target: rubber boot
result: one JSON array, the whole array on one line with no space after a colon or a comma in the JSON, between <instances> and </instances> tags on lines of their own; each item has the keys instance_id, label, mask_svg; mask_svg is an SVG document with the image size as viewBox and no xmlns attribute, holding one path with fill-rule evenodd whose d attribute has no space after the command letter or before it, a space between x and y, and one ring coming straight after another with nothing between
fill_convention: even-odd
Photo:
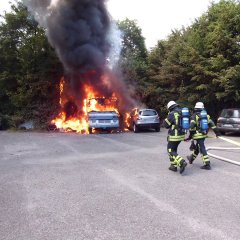
<instances>
[{"instance_id":1,"label":"rubber boot","mask_svg":"<svg viewBox=\"0 0 240 240\"><path fill-rule=\"evenodd\" d=\"M200 167L201 169L210 170L211 170L211 166L210 163L205 163L204 165Z\"/></svg>"},{"instance_id":2,"label":"rubber boot","mask_svg":"<svg viewBox=\"0 0 240 240\"><path fill-rule=\"evenodd\" d=\"M194 160L192 155L188 155L187 158L189 162L189 164L192 164Z\"/></svg>"},{"instance_id":3,"label":"rubber boot","mask_svg":"<svg viewBox=\"0 0 240 240\"><path fill-rule=\"evenodd\" d=\"M169 170L176 172L177 172L177 167L172 164L171 164L169 168Z\"/></svg>"},{"instance_id":4,"label":"rubber boot","mask_svg":"<svg viewBox=\"0 0 240 240\"><path fill-rule=\"evenodd\" d=\"M186 166L187 166L187 162L184 160L182 160L180 164L180 173L181 175L184 171Z\"/></svg>"}]
</instances>

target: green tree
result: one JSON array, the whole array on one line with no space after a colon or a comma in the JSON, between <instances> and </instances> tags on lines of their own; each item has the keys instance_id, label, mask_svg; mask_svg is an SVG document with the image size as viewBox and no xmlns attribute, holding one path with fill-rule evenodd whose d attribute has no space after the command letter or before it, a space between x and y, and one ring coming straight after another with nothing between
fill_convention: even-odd
<instances>
[{"instance_id":1,"label":"green tree","mask_svg":"<svg viewBox=\"0 0 240 240\"><path fill-rule=\"evenodd\" d=\"M53 115L56 110L58 101L58 82L63 71L62 67L53 50L50 46L47 40L44 29L40 28L37 23L29 13L23 4L20 2L16 5L12 5L12 9L10 13L6 13L3 17L4 21L0 25L0 76L0 99L2 103L0 109L1 115L9 115L12 119L19 118L23 120L33 119L39 125L46 124Z\"/></svg>"},{"instance_id":2,"label":"green tree","mask_svg":"<svg viewBox=\"0 0 240 240\"><path fill-rule=\"evenodd\" d=\"M239 75L240 49L239 42L240 6L238 1L227 1L223 0L218 3L210 6L206 14L199 18L189 29L186 37L189 44L198 55L198 61L194 64L193 73L191 77L191 83L188 87L188 91L192 92L194 97L190 97L187 99L191 102L196 99L196 95L200 99L205 102L208 107L213 114L217 115L220 109L224 107L237 106L239 103Z\"/></svg>"},{"instance_id":3,"label":"green tree","mask_svg":"<svg viewBox=\"0 0 240 240\"><path fill-rule=\"evenodd\" d=\"M228 0L222 0L218 3L212 3L207 12L198 19L190 26L177 31L173 31L167 40L159 42L157 46L153 48L149 55L150 64L148 74L153 84L152 89L159 89L162 99L159 99L158 104L165 103L170 100L176 100L185 105L194 106L196 101L203 101L210 112L216 116L221 108L227 107L238 106L240 102L240 74L239 70L240 56L240 36L240 6L239 1Z\"/></svg>"},{"instance_id":4,"label":"green tree","mask_svg":"<svg viewBox=\"0 0 240 240\"><path fill-rule=\"evenodd\" d=\"M119 28L122 32L123 33L122 46L121 56L124 57L128 57L129 55L134 58L138 61L142 61L145 62L147 57L147 50L145 44L145 40L143 36L142 35L142 31L140 27L137 24L136 20L132 20L126 19L117 23Z\"/></svg>"},{"instance_id":5,"label":"green tree","mask_svg":"<svg viewBox=\"0 0 240 240\"><path fill-rule=\"evenodd\" d=\"M123 75L127 83L135 85L138 97L142 98L142 92L141 90L145 82L147 75L147 50L145 44L145 40L142 34L141 28L138 26L135 20L126 19L118 22L118 26L122 33L122 48L120 61L120 65L122 69Z\"/></svg>"}]
</instances>

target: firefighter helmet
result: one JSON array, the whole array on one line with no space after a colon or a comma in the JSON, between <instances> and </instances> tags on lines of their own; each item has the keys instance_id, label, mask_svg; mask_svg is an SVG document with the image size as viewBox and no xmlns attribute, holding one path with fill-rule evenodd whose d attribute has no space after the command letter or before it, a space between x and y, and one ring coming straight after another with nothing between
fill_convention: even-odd
<instances>
[{"instance_id":1,"label":"firefighter helmet","mask_svg":"<svg viewBox=\"0 0 240 240\"><path fill-rule=\"evenodd\" d=\"M168 101L167 108L170 109L174 107L179 105L174 101L170 101L169 103Z\"/></svg>"},{"instance_id":2,"label":"firefighter helmet","mask_svg":"<svg viewBox=\"0 0 240 240\"><path fill-rule=\"evenodd\" d=\"M195 105L195 109L204 109L204 104L201 102L197 102Z\"/></svg>"}]
</instances>

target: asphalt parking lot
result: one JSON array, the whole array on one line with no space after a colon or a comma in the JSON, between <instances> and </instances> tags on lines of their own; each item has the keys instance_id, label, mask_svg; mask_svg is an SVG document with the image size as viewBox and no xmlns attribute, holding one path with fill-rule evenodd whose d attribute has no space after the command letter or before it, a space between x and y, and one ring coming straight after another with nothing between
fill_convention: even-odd
<instances>
[{"instance_id":1,"label":"asphalt parking lot","mask_svg":"<svg viewBox=\"0 0 240 240\"><path fill-rule=\"evenodd\" d=\"M200 169L202 162L199 156L193 165L188 165L183 175L168 170L169 162L166 150L166 138L167 132L164 130L159 133L154 132L105 134L87 135L80 135L72 133L0 132L0 239L5 240L15 239L20 240L56 239L69 240L75 239L88 240L135 240L178 239L238 240L240 235L240 167L235 165L211 158L212 170L210 171ZM227 147L238 147L220 139L210 138L206 142L206 146ZM239 151L223 151L219 153L240 162ZM184 158L189 152L189 143L184 142L180 144L179 152ZM240 137L236 135L224 136L240 143Z\"/></svg>"}]
</instances>

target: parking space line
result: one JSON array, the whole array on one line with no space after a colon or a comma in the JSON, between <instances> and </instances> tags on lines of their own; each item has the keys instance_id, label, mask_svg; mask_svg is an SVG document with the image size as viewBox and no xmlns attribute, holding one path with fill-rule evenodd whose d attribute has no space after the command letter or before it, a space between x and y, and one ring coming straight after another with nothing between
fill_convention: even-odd
<instances>
[{"instance_id":1,"label":"parking space line","mask_svg":"<svg viewBox=\"0 0 240 240\"><path fill-rule=\"evenodd\" d=\"M234 144L238 146L240 146L240 143L237 142L233 140L223 137L218 137L221 139L227 142Z\"/></svg>"}]
</instances>

